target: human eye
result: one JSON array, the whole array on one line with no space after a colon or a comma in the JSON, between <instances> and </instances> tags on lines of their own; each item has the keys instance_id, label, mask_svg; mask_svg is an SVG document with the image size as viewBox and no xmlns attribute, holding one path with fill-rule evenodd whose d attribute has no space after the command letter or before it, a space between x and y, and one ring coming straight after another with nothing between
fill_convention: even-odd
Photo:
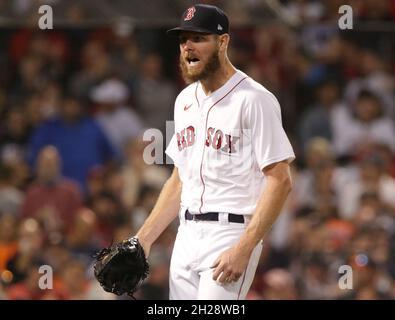
<instances>
[{"instance_id":1,"label":"human eye","mask_svg":"<svg viewBox=\"0 0 395 320\"><path fill-rule=\"evenodd\" d=\"M205 38L201 35L194 35L193 37L193 41L196 42L202 42L204 39Z\"/></svg>"}]
</instances>

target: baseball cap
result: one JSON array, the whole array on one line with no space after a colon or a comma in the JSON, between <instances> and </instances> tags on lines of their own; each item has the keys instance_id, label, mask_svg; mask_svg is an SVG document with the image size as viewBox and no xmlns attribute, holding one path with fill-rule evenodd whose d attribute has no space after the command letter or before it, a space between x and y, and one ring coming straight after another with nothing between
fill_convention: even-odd
<instances>
[{"instance_id":1,"label":"baseball cap","mask_svg":"<svg viewBox=\"0 0 395 320\"><path fill-rule=\"evenodd\" d=\"M167 31L167 35L172 36L178 36L181 31L189 31L221 35L229 32L229 21L227 15L219 8L215 6L211 5L200 4L196 4L196 5L189 7L183 14L180 21L180 25L178 27L171 29Z\"/></svg>"},{"instance_id":2,"label":"baseball cap","mask_svg":"<svg viewBox=\"0 0 395 320\"><path fill-rule=\"evenodd\" d=\"M120 103L129 98L129 90L127 86L122 82L116 79L110 79L93 88L90 94L90 98L97 103Z\"/></svg>"}]
</instances>

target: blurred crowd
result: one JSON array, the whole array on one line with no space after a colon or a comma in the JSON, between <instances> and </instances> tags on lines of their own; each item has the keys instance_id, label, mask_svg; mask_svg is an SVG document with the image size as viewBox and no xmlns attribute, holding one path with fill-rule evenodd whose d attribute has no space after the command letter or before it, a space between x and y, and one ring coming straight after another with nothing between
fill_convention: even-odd
<instances>
[{"instance_id":1,"label":"blurred crowd","mask_svg":"<svg viewBox=\"0 0 395 320\"><path fill-rule=\"evenodd\" d=\"M147 163L142 155L152 141L142 138L147 129L154 128L163 133L163 149L166 145L166 121L172 120L174 100L184 85L178 73L177 41L165 37L164 30L171 26L122 28L118 26L67 28L43 31L33 28L0 29L0 148L0 299L129 299L105 293L94 279L92 267L94 252L134 234L147 217L172 169L172 165ZM266 239L261 259L248 299L394 299L395 295L395 55L394 32L381 26L395 22L395 5L393 1L354 0L349 2L354 11L354 30L340 31L337 25L339 1L281 1L287 13L302 22L296 29L282 23L243 24L252 12L256 1L226 3L244 3L244 12L234 4L227 7L230 18L237 16L231 30L232 42L229 54L234 65L271 90L278 98L282 107L283 123L295 149L297 160L292 164L294 187L277 222ZM167 299L169 262L177 227L177 220L159 237L150 254L151 274L135 297L142 299ZM353 272L353 289L341 289L338 283L341 265L349 265ZM49 265L53 271L52 289L41 290L39 267ZM381 22L367 29L358 30L358 22ZM222 1L202 1L221 5Z\"/></svg>"}]
</instances>

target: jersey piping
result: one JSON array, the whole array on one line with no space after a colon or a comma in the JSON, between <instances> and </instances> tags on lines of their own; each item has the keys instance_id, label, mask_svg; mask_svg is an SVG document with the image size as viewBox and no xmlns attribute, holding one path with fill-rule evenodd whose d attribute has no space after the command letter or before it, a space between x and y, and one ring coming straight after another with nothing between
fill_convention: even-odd
<instances>
[{"instance_id":1,"label":"jersey piping","mask_svg":"<svg viewBox=\"0 0 395 320\"><path fill-rule=\"evenodd\" d=\"M202 208L204 204L204 200L203 199L205 191L205 183L203 177L203 161L206 147L206 143L204 141L203 146L202 158L200 168L200 177L202 182L203 188L201 196L201 204L199 210L200 214L202 214ZM205 128L204 132L207 132L207 129L209 114L212 108L216 105L226 97L243 81L249 77L244 77L235 85L221 98L214 103L209 109L206 116L206 121Z\"/></svg>"}]
</instances>

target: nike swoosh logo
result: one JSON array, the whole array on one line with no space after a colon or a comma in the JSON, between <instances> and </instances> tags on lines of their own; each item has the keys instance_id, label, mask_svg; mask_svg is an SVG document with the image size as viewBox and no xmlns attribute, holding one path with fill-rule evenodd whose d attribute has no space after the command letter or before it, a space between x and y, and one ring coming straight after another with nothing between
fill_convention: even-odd
<instances>
[{"instance_id":1,"label":"nike swoosh logo","mask_svg":"<svg viewBox=\"0 0 395 320\"><path fill-rule=\"evenodd\" d=\"M189 104L191 105L185 105L184 107L184 111L186 111L194 104Z\"/></svg>"}]
</instances>

